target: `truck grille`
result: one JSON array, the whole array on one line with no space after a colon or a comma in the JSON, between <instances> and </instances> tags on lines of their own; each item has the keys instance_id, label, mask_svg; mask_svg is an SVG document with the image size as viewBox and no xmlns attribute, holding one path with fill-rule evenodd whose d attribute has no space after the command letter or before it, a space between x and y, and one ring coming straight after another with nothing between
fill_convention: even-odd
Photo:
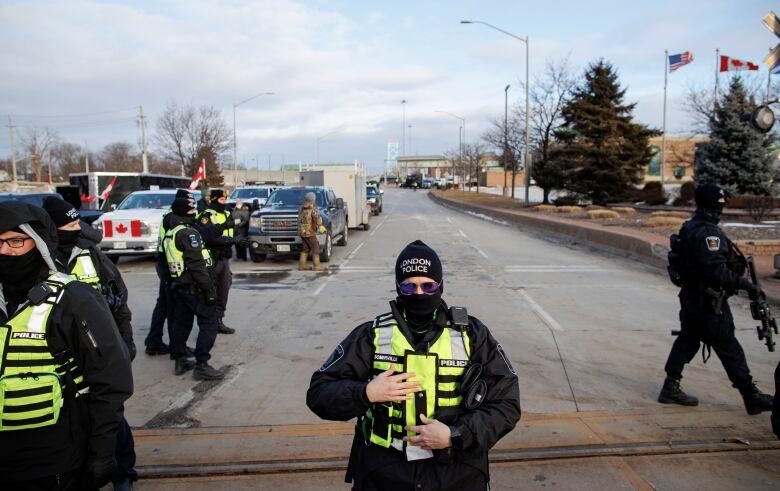
<instances>
[{"instance_id":1,"label":"truck grille","mask_svg":"<svg viewBox=\"0 0 780 491\"><path fill-rule=\"evenodd\" d=\"M270 216L261 216L261 231L266 232L291 232L297 234L298 228L297 219L298 219L297 215L274 215Z\"/></svg>"}]
</instances>

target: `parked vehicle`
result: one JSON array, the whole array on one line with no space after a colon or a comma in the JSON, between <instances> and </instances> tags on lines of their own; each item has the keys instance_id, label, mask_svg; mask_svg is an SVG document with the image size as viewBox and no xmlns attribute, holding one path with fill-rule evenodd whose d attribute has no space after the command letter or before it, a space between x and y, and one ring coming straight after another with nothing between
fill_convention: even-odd
<instances>
[{"instance_id":1,"label":"parked vehicle","mask_svg":"<svg viewBox=\"0 0 780 491\"><path fill-rule=\"evenodd\" d=\"M367 186L366 189L367 198L367 202L371 209L372 215L379 215L382 211L382 204L383 198L382 194L376 187L372 186Z\"/></svg>"},{"instance_id":2,"label":"parked vehicle","mask_svg":"<svg viewBox=\"0 0 780 491\"><path fill-rule=\"evenodd\" d=\"M423 179L422 182L421 188L424 189L431 189L433 181L430 179Z\"/></svg>"},{"instance_id":3,"label":"parked vehicle","mask_svg":"<svg viewBox=\"0 0 780 491\"><path fill-rule=\"evenodd\" d=\"M65 199L64 196L58 193L42 192L34 192L30 193L24 192L18 192L16 193L0 193L0 201L16 200L37 206L42 207L44 200L49 197L54 197L58 199ZM75 200L66 200L78 210L82 220L90 224L96 221L104 212L96 210L81 209L81 203L79 198Z\"/></svg>"},{"instance_id":4,"label":"parked vehicle","mask_svg":"<svg viewBox=\"0 0 780 491\"><path fill-rule=\"evenodd\" d=\"M122 255L152 255L156 253L159 233L159 228L162 217L167 211L174 199L177 189L137 191L130 194L117 206L112 206L112 211L104 214L92 225L103 233L103 239L99 245L102 251L115 263Z\"/></svg>"},{"instance_id":5,"label":"parked vehicle","mask_svg":"<svg viewBox=\"0 0 780 491\"><path fill-rule=\"evenodd\" d=\"M300 183L304 186L322 186L331 188L335 193L337 197L342 198L348 211L348 228L362 227L365 231L369 229L369 220L371 211L366 199L366 184L365 169L360 164L332 167L316 170L304 171L300 173Z\"/></svg>"},{"instance_id":6,"label":"parked vehicle","mask_svg":"<svg viewBox=\"0 0 780 491\"><path fill-rule=\"evenodd\" d=\"M236 202L239 201L252 204L254 210L263 206L272 192L276 189L276 187L266 186L241 186L243 187L238 187L233 190L226 201L226 205L230 208L234 207Z\"/></svg>"},{"instance_id":7,"label":"parked vehicle","mask_svg":"<svg viewBox=\"0 0 780 491\"><path fill-rule=\"evenodd\" d=\"M285 188L275 190L261 209L252 213L249 224L250 256L253 262L263 262L269 254L299 254L303 248L303 244L298 234L298 210L308 192L312 192L316 195L315 205L323 220L323 225L326 229L325 233L317 235L320 248L320 261L330 262L334 240L338 246L347 246L348 236L348 210L343 199L337 197L332 188L316 186Z\"/></svg>"}]
</instances>

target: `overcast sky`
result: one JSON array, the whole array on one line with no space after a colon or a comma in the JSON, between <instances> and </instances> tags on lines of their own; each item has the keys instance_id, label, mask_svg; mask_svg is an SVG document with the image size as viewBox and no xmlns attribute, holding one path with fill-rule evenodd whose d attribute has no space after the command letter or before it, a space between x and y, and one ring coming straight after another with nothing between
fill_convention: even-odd
<instances>
[{"instance_id":1,"label":"overcast sky","mask_svg":"<svg viewBox=\"0 0 780 491\"><path fill-rule=\"evenodd\" d=\"M579 74L588 63L603 57L617 68L629 102L637 102L636 119L651 126L661 128L665 48L672 52L693 51L696 61L670 75L668 128L671 133L689 133L690 121L680 105L687 86L713 87L716 47L724 54L761 64L760 78L767 80L762 58L779 40L761 24L761 18L777 3L763 0L589 1L332 1L67 1L1 0L0 11L0 111L5 125L9 114L21 132L31 125L51 127L65 140L97 149L114 140L138 143L137 106L143 105L153 134L156 120L167 101L215 106L232 127L232 104L268 90L276 95L260 97L237 108L238 160L267 167L278 168L281 162L315 161L318 137L321 162L363 160L373 172L382 169L388 141L402 142L402 99L406 99L407 154L436 154L457 147L460 121L434 111L449 111L466 119L468 141L478 137L495 117L503 114L503 87L510 82L510 105L519 101L518 80L525 75L525 49L521 42L481 25L460 25L462 19L482 20L520 36L530 35L531 77L543 70L546 61L568 57ZM0 157L11 154L5 127L0 136Z\"/></svg>"}]
</instances>

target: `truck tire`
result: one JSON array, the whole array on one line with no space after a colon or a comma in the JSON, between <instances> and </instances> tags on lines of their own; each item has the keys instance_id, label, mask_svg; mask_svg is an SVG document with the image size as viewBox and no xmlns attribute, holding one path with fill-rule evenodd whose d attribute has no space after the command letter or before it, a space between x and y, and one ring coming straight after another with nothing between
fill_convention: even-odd
<instances>
[{"instance_id":1,"label":"truck tire","mask_svg":"<svg viewBox=\"0 0 780 491\"><path fill-rule=\"evenodd\" d=\"M363 223L362 226L364 231L368 231L370 227L370 225L367 221L366 223Z\"/></svg>"},{"instance_id":2,"label":"truck tire","mask_svg":"<svg viewBox=\"0 0 780 491\"><path fill-rule=\"evenodd\" d=\"M338 246L346 246L348 242L348 227L345 226L344 229L343 233L340 239L336 244Z\"/></svg>"},{"instance_id":3,"label":"truck tire","mask_svg":"<svg viewBox=\"0 0 780 491\"><path fill-rule=\"evenodd\" d=\"M323 249L320 255L320 260L322 263L326 263L330 261L332 253L332 232L328 231Z\"/></svg>"},{"instance_id":4,"label":"truck tire","mask_svg":"<svg viewBox=\"0 0 780 491\"><path fill-rule=\"evenodd\" d=\"M264 262L266 258L266 254L258 254L250 253L250 255L252 262L257 263Z\"/></svg>"}]
</instances>

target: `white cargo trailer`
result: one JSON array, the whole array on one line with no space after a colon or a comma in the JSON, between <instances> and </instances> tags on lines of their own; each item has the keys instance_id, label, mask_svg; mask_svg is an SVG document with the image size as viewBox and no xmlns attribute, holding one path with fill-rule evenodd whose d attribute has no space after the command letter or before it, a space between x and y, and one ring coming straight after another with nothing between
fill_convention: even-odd
<instances>
[{"instance_id":1,"label":"white cargo trailer","mask_svg":"<svg viewBox=\"0 0 780 491\"><path fill-rule=\"evenodd\" d=\"M348 220L347 224L349 228L363 227L366 231L369 227L370 206L367 202L366 187L366 171L362 164L356 163L352 165L326 166L313 170L307 170L300 172L300 186L323 186L332 188L337 198L342 198L347 208Z\"/></svg>"}]
</instances>

